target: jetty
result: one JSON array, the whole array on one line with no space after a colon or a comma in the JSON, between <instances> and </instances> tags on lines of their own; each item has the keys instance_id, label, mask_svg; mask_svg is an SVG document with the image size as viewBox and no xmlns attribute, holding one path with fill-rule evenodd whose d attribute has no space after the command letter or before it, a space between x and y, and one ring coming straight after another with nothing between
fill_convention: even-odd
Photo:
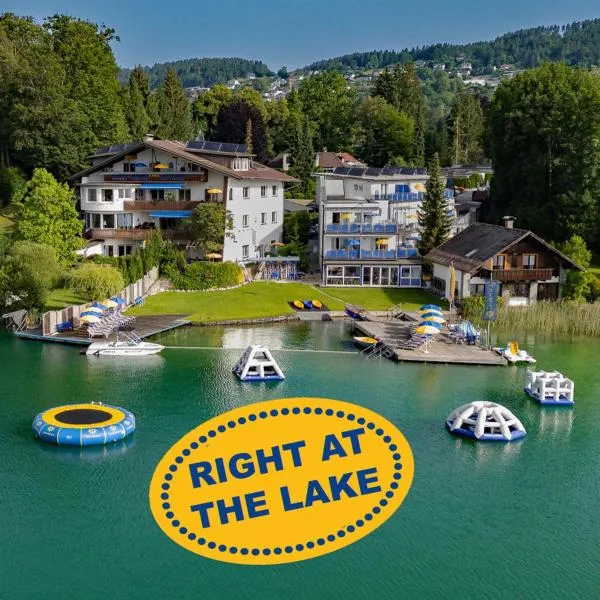
<instances>
[{"instance_id":1,"label":"jetty","mask_svg":"<svg viewBox=\"0 0 600 600\"><path fill-rule=\"evenodd\" d=\"M503 357L490 350L485 349L477 345L458 343L450 337L449 332L440 332L428 346L426 351L411 349L405 349L398 346L410 338L410 327L415 325L420 319L418 314L409 312L398 315L379 316L366 312L366 320L361 321L357 320L353 321L355 330L366 336L381 340L383 347L381 356L400 362L435 363L473 365L505 366L508 362Z\"/></svg>"}]
</instances>

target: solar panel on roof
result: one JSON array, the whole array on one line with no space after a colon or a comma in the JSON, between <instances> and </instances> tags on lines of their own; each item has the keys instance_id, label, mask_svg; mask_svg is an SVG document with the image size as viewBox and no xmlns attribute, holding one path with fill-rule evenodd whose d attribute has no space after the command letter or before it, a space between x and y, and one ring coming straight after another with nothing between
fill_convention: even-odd
<instances>
[{"instance_id":1,"label":"solar panel on roof","mask_svg":"<svg viewBox=\"0 0 600 600\"><path fill-rule=\"evenodd\" d=\"M211 152L240 153L244 153L248 150L246 144L225 143L221 142L194 140L187 143L186 145L187 149Z\"/></svg>"},{"instance_id":2,"label":"solar panel on roof","mask_svg":"<svg viewBox=\"0 0 600 600\"><path fill-rule=\"evenodd\" d=\"M364 175L365 171L365 169L363 168L351 168L349 174L349 175L353 176L357 176L361 177Z\"/></svg>"},{"instance_id":3,"label":"solar panel on roof","mask_svg":"<svg viewBox=\"0 0 600 600\"><path fill-rule=\"evenodd\" d=\"M381 169L377 168L370 167L366 169L366 176L371 176L376 177L380 175L380 170Z\"/></svg>"},{"instance_id":4,"label":"solar panel on roof","mask_svg":"<svg viewBox=\"0 0 600 600\"><path fill-rule=\"evenodd\" d=\"M382 175L391 176L396 174L396 168L392 167L385 167L381 169L381 173Z\"/></svg>"}]
</instances>

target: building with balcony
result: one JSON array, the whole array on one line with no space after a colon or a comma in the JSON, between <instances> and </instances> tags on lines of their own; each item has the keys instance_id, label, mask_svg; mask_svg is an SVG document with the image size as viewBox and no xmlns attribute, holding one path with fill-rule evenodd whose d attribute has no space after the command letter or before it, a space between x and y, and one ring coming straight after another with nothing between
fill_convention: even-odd
<instances>
[{"instance_id":1,"label":"building with balcony","mask_svg":"<svg viewBox=\"0 0 600 600\"><path fill-rule=\"evenodd\" d=\"M459 301L466 296L483 295L485 283L492 279L500 282L500 291L506 306L528 305L541 300L555 300L561 298L561 289L568 269L582 269L578 265L530 231L513 228L513 218L505 217L505 227L477 222L429 253L425 258L433 264L432 287L446 298L450 298L451 270L454 266L456 286L453 296Z\"/></svg>"},{"instance_id":2,"label":"building with balcony","mask_svg":"<svg viewBox=\"0 0 600 600\"><path fill-rule=\"evenodd\" d=\"M331 173L317 173L317 199L319 210L319 228L320 262L323 285L395 287L422 287L422 260L418 253L417 244L419 233L417 212L423 200L427 176L426 169L398 168L335 168ZM446 193L449 214L455 218L453 194L449 189Z\"/></svg>"},{"instance_id":3,"label":"building with balcony","mask_svg":"<svg viewBox=\"0 0 600 600\"><path fill-rule=\"evenodd\" d=\"M199 204L205 202L222 202L233 217L233 231L224 239L223 260L243 262L258 260L271 250L272 244L281 241L284 207L284 183L297 181L292 177L256 162L244 145L199 141L185 143L149 138L137 142L101 148L91 157L92 166L70 178L77 185L86 238L95 241L97 250L107 256L130 255L158 230L164 238L188 247L190 254L194 253L192 237L183 225Z\"/></svg>"}]
</instances>

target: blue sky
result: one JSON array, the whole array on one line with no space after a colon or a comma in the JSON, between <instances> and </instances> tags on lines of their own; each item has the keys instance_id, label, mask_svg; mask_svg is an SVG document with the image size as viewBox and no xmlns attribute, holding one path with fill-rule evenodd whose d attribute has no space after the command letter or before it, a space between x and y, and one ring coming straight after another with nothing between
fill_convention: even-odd
<instances>
[{"instance_id":1,"label":"blue sky","mask_svg":"<svg viewBox=\"0 0 600 600\"><path fill-rule=\"evenodd\" d=\"M503 0L499 2L484 2L478 0L345 0L338 2L323 0L166 0L105 0L101 2L70 0L2 0L0 10L29 15L41 20L45 16L62 13L85 18L114 27L122 40L113 47L118 61L123 66L144 65L190 57L235 56L262 60L275 70L284 65L291 69L321 59L358 51L377 49L399 49L438 42L466 42L492 38L509 31L538 25L561 24L600 16L599 0Z\"/></svg>"}]
</instances>

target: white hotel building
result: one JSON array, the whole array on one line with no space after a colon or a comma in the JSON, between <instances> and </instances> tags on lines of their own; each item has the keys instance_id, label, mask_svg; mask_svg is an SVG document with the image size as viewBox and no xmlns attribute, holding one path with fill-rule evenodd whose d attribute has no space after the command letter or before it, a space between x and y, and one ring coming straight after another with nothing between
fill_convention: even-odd
<instances>
[{"instance_id":1,"label":"white hotel building","mask_svg":"<svg viewBox=\"0 0 600 600\"><path fill-rule=\"evenodd\" d=\"M199 141L185 143L148 138L138 142L101 148L92 157L92 166L71 178L79 188L80 208L84 218L89 253L102 253L107 256L121 256L131 254L157 230L165 238L187 246L192 241L182 222L191 216L194 209L200 202L223 202L233 217L232 235L224 238L223 261L251 262L259 259L271 250L271 245L281 241L284 210L284 183L297 181L291 177L254 161L244 145Z\"/></svg>"},{"instance_id":2,"label":"white hotel building","mask_svg":"<svg viewBox=\"0 0 600 600\"><path fill-rule=\"evenodd\" d=\"M419 234L417 211L421 206L428 177L425 169L387 167L383 168L356 168L339 167L328 173L317 173L317 200L319 208L319 230L320 258L323 284L329 286L414 287L422 287L422 261L417 249ZM456 218L453 194L451 190L446 190L449 216Z\"/></svg>"}]
</instances>

